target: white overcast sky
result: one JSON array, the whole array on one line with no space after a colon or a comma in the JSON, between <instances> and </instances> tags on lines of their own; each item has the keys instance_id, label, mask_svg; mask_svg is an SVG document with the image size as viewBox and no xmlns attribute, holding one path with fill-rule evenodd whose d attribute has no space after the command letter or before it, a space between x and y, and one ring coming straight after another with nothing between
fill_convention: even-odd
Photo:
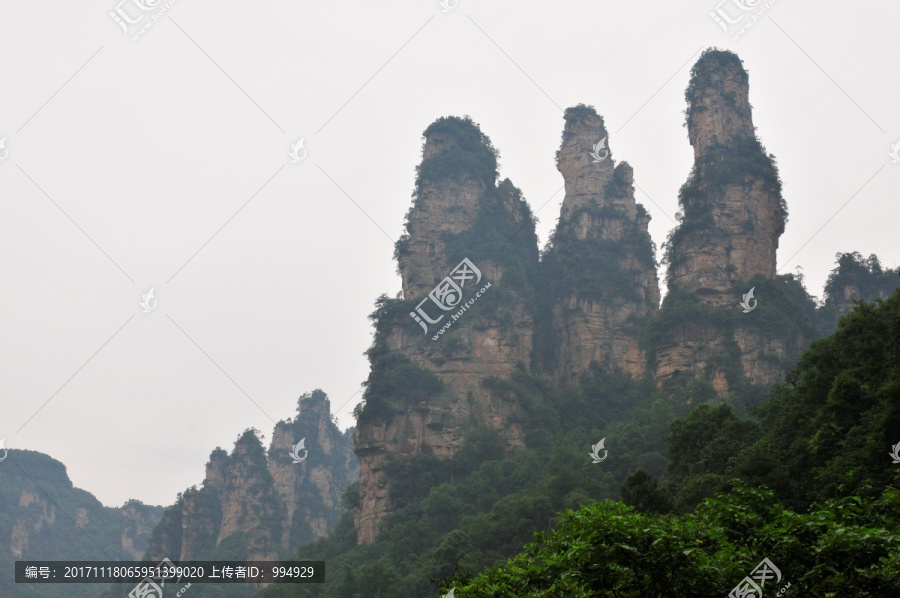
<instances>
[{"instance_id":1,"label":"white overcast sky","mask_svg":"<svg viewBox=\"0 0 900 598\"><path fill-rule=\"evenodd\" d=\"M463 1L445 14L437 0L372 1L279 0L264 3L179 0L135 43L108 17L118 0L61 3L7 0L0 5L0 131L9 154L0 164L0 435L9 447L42 451L65 463L72 481L112 506L134 497L153 504L172 504L178 491L201 481L207 456L217 444L229 449L241 430L255 426L270 438L273 421L293 416L298 395L322 387L346 428L369 367L363 353L372 340L368 315L378 294L400 290L391 251L409 205L424 128L441 115L471 115L500 151L501 173L521 189L538 217L542 246L555 223L562 196L555 158L563 125L562 108L591 103L606 120L612 156L634 166L638 199L652 215L651 235L660 246L673 225L679 187L690 172L692 153L682 121L690 67L704 47L717 46L738 52L750 74L750 96L759 136L777 158L791 215L777 255L783 272L802 265L810 291L818 296L837 251L877 253L890 268L900 261L897 237L899 167L887 154L900 138L900 71L896 67L900 6L897 2L778 2L736 42L708 16L718 1L636 2L629 0ZM159 307L143 314L138 301L154 286ZM307 158L294 165L287 151L304 137ZM733 17L743 13L728 0L721 8ZM130 0L121 7L130 15L142 14Z\"/></svg>"}]
</instances>

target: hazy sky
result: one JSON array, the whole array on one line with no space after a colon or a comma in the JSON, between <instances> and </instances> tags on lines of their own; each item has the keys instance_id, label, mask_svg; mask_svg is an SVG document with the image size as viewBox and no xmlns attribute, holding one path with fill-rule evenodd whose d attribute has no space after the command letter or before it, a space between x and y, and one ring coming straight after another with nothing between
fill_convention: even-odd
<instances>
[{"instance_id":1,"label":"hazy sky","mask_svg":"<svg viewBox=\"0 0 900 598\"><path fill-rule=\"evenodd\" d=\"M125 34L110 15L119 0L60 3L9 0L0 4L0 133L6 147L0 153L0 300L0 434L8 447L38 450L64 462L74 483L112 506L131 498L171 505L177 492L201 481L208 454L218 444L229 450L241 431L254 426L270 437L273 422L293 416L298 395L322 387L345 428L369 367L363 353L372 340L368 316L378 295L400 290L391 251L409 205L425 127L442 115L471 115L500 151L501 175L520 187L538 217L542 245L557 220L562 180L555 165L566 106L591 103L605 117L613 159L633 165L638 199L653 217L649 230L659 246L673 226L678 189L689 173L693 155L682 122L690 67L704 47L734 49L746 63L757 134L778 160L790 215L778 254L782 272L802 266L810 292L818 296L838 250L878 254L889 268L900 260L897 239L899 167L888 154L900 137L900 72L896 67L900 6L895 2L777 2L735 42L710 16L718 0L637 3L629 0L463 1L445 13L437 0L381 2L302 0L249 3L178 0L135 42L131 38L166 2L129 0L117 7L130 19L146 15ZM728 0L718 8L729 18L748 22L764 3L745 11ZM301 137L308 155L294 164L288 152ZM139 302L155 286L156 309L144 314Z\"/></svg>"}]
</instances>

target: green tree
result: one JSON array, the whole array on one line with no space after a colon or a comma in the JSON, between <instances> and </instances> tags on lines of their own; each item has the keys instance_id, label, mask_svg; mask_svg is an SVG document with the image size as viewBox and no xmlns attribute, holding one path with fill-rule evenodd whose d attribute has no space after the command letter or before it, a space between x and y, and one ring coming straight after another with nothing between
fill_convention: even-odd
<instances>
[{"instance_id":1,"label":"green tree","mask_svg":"<svg viewBox=\"0 0 900 598\"><path fill-rule=\"evenodd\" d=\"M671 499L666 492L658 487L658 479L652 476L642 468L638 468L627 477L621 488L621 500L627 505L634 507L636 511L644 513L666 513L671 511L673 506Z\"/></svg>"}]
</instances>

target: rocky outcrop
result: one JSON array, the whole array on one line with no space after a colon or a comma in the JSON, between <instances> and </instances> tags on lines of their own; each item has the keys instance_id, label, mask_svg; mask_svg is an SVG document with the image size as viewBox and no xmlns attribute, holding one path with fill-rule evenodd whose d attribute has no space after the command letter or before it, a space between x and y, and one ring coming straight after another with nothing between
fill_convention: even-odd
<instances>
[{"instance_id":1,"label":"rocky outcrop","mask_svg":"<svg viewBox=\"0 0 900 598\"><path fill-rule=\"evenodd\" d=\"M699 295L705 303L712 305L735 305L735 284L759 276L772 280L776 273L776 254L780 235L784 232L786 209L781 194L781 186L772 158L766 154L755 135L751 114L748 77L738 57L729 52L713 50L705 53L694 67L686 98L688 102L687 123L689 138L695 153L694 168L680 195L682 218L679 227L674 231L668 247L669 288L686 290Z\"/></svg>"},{"instance_id":2,"label":"rocky outcrop","mask_svg":"<svg viewBox=\"0 0 900 598\"><path fill-rule=\"evenodd\" d=\"M175 505L167 509L162 521L154 532L145 560L183 560L200 559L213 554L226 541L228 554L236 558L275 559L280 545L278 539L278 525L283 519L283 507L277 499L261 442L254 430L248 430L239 437L230 456L218 447L211 455L207 467L207 476L201 488L193 487L179 495Z\"/></svg>"},{"instance_id":3,"label":"rocky outcrop","mask_svg":"<svg viewBox=\"0 0 900 598\"><path fill-rule=\"evenodd\" d=\"M280 422L275 427L268 455L269 470L277 493L285 507L285 521L281 529L281 545L292 548L326 536L338 522L343 511L342 496L346 489L358 479L359 463L352 451L352 429L341 433L331 419L329 400L322 391L317 390L300 401L297 415L292 421ZM309 451L307 458L297 464L291 456L292 447L303 439ZM304 453L301 449L298 456L303 457Z\"/></svg>"},{"instance_id":4,"label":"rocky outcrop","mask_svg":"<svg viewBox=\"0 0 900 598\"><path fill-rule=\"evenodd\" d=\"M130 558L134 560L140 560L149 544L153 529L160 520L163 511L161 507L148 506L137 500L129 500L120 510L125 520L125 524L121 536L121 542L123 550L130 554Z\"/></svg>"},{"instance_id":5,"label":"rocky outcrop","mask_svg":"<svg viewBox=\"0 0 900 598\"><path fill-rule=\"evenodd\" d=\"M639 376L644 372L646 359L639 345L640 325L657 311L659 304L659 289L653 243L648 232L649 214L634 200L633 169L625 162L616 165L612 157L608 134L602 118L591 107L579 106L567 110L561 148L557 154L557 168L564 177L566 191L558 224L542 262L544 290L548 298L553 338L543 340L556 349L544 365L559 382L571 384L595 361L609 369Z\"/></svg>"},{"instance_id":6,"label":"rocky outcrop","mask_svg":"<svg viewBox=\"0 0 900 598\"><path fill-rule=\"evenodd\" d=\"M423 452L446 458L457 450L466 432L483 425L498 431L511 447L522 444L521 428L509 420L517 408L505 399L491 394L484 386L485 379L507 377L530 362L534 330L533 283L539 258L532 215L520 192L507 180L497 184L496 154L488 139L471 120L452 117L438 120L427 129L413 206L407 215L406 234L398 241L396 255L403 286L402 299L381 298L376 315L376 336L369 354L372 367L355 437L355 451L360 460L360 500L353 513L360 543L372 542L381 519L391 509L385 467L392 460L403 461Z\"/></svg>"},{"instance_id":7,"label":"rocky outcrop","mask_svg":"<svg viewBox=\"0 0 900 598\"><path fill-rule=\"evenodd\" d=\"M222 517L216 540L216 547L224 541L240 534L247 536L247 560L274 560L277 556L280 540L280 524L285 515L284 505L277 500L273 479L268 469L264 449L253 432L243 434L236 444L227 464L222 468L224 482L218 489ZM190 530L189 520L185 519L185 528Z\"/></svg>"},{"instance_id":8,"label":"rocky outcrop","mask_svg":"<svg viewBox=\"0 0 900 598\"><path fill-rule=\"evenodd\" d=\"M187 489L167 512L154 533L146 559L185 560L216 557L255 560L272 560L291 554L298 546L326 536L340 518L342 493L356 480L358 466L350 445L351 431L341 433L331 418L329 400L321 390L300 397L296 418L276 424L270 448L266 452L255 430L248 430L240 436L230 455L219 447L211 453L202 487ZM293 447L300 442L295 460Z\"/></svg>"},{"instance_id":9,"label":"rocky outcrop","mask_svg":"<svg viewBox=\"0 0 900 598\"><path fill-rule=\"evenodd\" d=\"M860 301L870 301L888 298L900 285L900 269L884 269L874 254L866 258L857 252L835 254L837 265L830 275L825 286L824 301L819 310L820 325L826 335L836 330L839 319L854 310Z\"/></svg>"},{"instance_id":10,"label":"rocky outcrop","mask_svg":"<svg viewBox=\"0 0 900 598\"><path fill-rule=\"evenodd\" d=\"M784 280L776 282L776 253L787 215L775 163L756 138L749 103L748 77L739 58L728 51L706 50L694 67L686 94L688 135L696 157L693 169L680 194L680 224L670 235L666 249L669 294L659 315L665 320L672 313L668 334L655 346L656 374L661 384L681 373L689 379L696 377L709 379L720 393L727 390L740 374L729 367L728 355L739 360L742 375L753 383L771 383L781 378L790 364L783 357L793 353L807 341L798 330L778 329L778 319L804 316L773 297L785 294ZM756 294L746 302L752 309L743 311L739 305L752 288ZM694 317L684 318L690 310Z\"/></svg>"}]
</instances>

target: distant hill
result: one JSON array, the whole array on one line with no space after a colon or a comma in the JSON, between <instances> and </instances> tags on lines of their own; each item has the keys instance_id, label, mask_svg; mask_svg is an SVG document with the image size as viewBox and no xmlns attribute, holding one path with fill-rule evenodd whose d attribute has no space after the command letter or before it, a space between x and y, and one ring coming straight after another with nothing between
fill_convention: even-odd
<instances>
[{"instance_id":1,"label":"distant hill","mask_svg":"<svg viewBox=\"0 0 900 598\"><path fill-rule=\"evenodd\" d=\"M35 451L10 449L6 459L0 463L0 595L4 598L85 598L97 596L104 586L83 584L49 585L14 584L14 561L22 560L139 560L146 549L153 529L162 517L163 507L146 505L133 499L119 508L105 507L91 493L73 486L62 463L45 454Z\"/></svg>"}]
</instances>

